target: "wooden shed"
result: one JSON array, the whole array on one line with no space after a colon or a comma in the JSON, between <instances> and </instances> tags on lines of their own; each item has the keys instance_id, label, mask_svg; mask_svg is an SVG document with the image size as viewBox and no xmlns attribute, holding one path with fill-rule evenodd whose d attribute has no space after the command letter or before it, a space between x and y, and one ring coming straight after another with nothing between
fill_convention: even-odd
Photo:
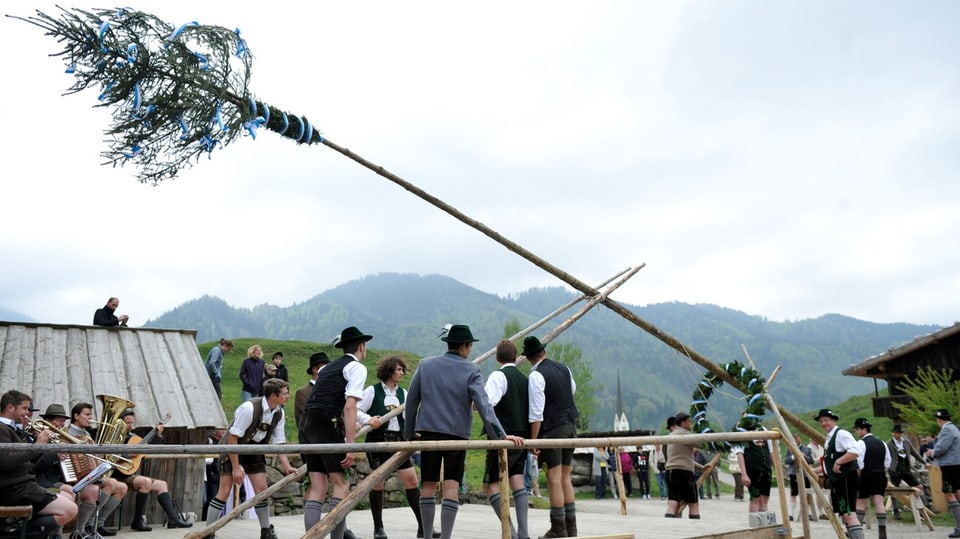
<instances>
[{"instance_id":1,"label":"wooden shed","mask_svg":"<svg viewBox=\"0 0 960 539\"><path fill-rule=\"evenodd\" d=\"M910 400L900 387L903 382L914 377L920 368L953 369L953 381L960 381L960 322L951 326L930 334L918 337L909 343L872 357L861 363L847 368L843 371L843 375L867 377L877 380L887 381L889 391L887 396L880 396L878 389L873 401L874 416L898 419L893 403L909 403Z\"/></svg>"},{"instance_id":2,"label":"wooden shed","mask_svg":"<svg viewBox=\"0 0 960 539\"><path fill-rule=\"evenodd\" d=\"M146 328L113 328L0 321L0 391L19 390L31 396L35 407L42 410L52 403L62 404L68 412L78 402L93 403L95 416L99 418L102 411L96 395L104 394L122 397L134 403L138 434L143 435L168 412L172 419L165 425L164 444L206 444L210 429L228 427L227 419L207 374L196 344L196 331ZM169 460L146 458L139 473L167 482L172 496L185 512L201 512L203 500L204 462L202 458ZM148 506L148 521L156 523L163 521L163 512L152 500ZM128 495L123 507L123 525L129 525L133 496Z\"/></svg>"}]
</instances>

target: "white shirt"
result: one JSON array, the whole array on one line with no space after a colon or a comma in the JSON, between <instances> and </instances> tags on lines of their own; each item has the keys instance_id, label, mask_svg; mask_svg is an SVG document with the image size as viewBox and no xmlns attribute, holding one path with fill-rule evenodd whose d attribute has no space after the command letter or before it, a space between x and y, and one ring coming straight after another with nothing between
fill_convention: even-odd
<instances>
[{"instance_id":1,"label":"white shirt","mask_svg":"<svg viewBox=\"0 0 960 539\"><path fill-rule=\"evenodd\" d=\"M357 357L351 354L345 354L355 359L345 366L343 370L343 375L347 382L345 390L345 398L353 397L358 399L362 398L367 376L367 368L361 363Z\"/></svg>"},{"instance_id":2,"label":"white shirt","mask_svg":"<svg viewBox=\"0 0 960 539\"><path fill-rule=\"evenodd\" d=\"M277 426L273 431L270 444L286 444L284 428L285 420L283 407L278 405L275 410L270 410L268 406L268 401L265 396L262 400L262 413L261 424L272 424L273 416L278 413L281 414L281 418ZM229 430L229 433L241 438L253 421L254 408L252 402L249 400L241 404L237 409L235 413L234 420ZM262 441L268 434L269 432L257 429L250 442L254 443Z\"/></svg>"},{"instance_id":3,"label":"white shirt","mask_svg":"<svg viewBox=\"0 0 960 539\"><path fill-rule=\"evenodd\" d=\"M841 429L837 426L836 426L828 432L825 439L825 449L835 431L840 430L836 435L835 448L836 452L850 452L860 456L863 452L860 445L849 431Z\"/></svg>"},{"instance_id":4,"label":"white shirt","mask_svg":"<svg viewBox=\"0 0 960 539\"><path fill-rule=\"evenodd\" d=\"M866 433L858 443L858 453L857 463L860 470L864 469L864 463L866 448L865 442L863 440L869 436L873 436L872 433ZM892 459L887 445L883 443L884 451L884 470L889 469L892 462Z\"/></svg>"},{"instance_id":5,"label":"white shirt","mask_svg":"<svg viewBox=\"0 0 960 539\"><path fill-rule=\"evenodd\" d=\"M364 389L362 396L357 407L357 421L364 425L368 424L372 417L367 413L372 405L375 395L375 386L371 385ZM384 401L384 405L388 410L392 410L391 406L396 407L400 405L399 399L397 393L400 387L391 388L384 383L380 382L385 394ZM400 432L399 417L392 417L386 427L386 430L391 431Z\"/></svg>"},{"instance_id":6,"label":"white shirt","mask_svg":"<svg viewBox=\"0 0 960 539\"><path fill-rule=\"evenodd\" d=\"M507 378L502 371L507 368L516 368L516 364L504 364L500 369L491 373L485 385L485 391L492 406L496 406L506 393L508 386Z\"/></svg>"}]
</instances>

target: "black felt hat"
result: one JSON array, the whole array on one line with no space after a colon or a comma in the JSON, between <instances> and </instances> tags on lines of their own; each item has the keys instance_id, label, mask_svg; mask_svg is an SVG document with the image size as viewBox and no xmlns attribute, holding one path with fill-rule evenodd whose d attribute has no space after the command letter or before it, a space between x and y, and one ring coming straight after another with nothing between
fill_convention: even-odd
<instances>
[{"instance_id":1,"label":"black felt hat","mask_svg":"<svg viewBox=\"0 0 960 539\"><path fill-rule=\"evenodd\" d=\"M860 417L856 419L854 424L854 428L870 429L872 426L868 419Z\"/></svg>"},{"instance_id":2,"label":"black felt hat","mask_svg":"<svg viewBox=\"0 0 960 539\"><path fill-rule=\"evenodd\" d=\"M339 341L335 345L335 347L342 348L347 344L359 341L367 342L373 338L373 336L365 334L352 325L351 327L346 328L341 332Z\"/></svg>"},{"instance_id":3,"label":"black felt hat","mask_svg":"<svg viewBox=\"0 0 960 539\"><path fill-rule=\"evenodd\" d=\"M315 366L330 363L330 360L327 355L323 352L319 352L312 355L309 359L309 366L306 370L306 373L312 375L312 371Z\"/></svg>"},{"instance_id":4,"label":"black felt hat","mask_svg":"<svg viewBox=\"0 0 960 539\"><path fill-rule=\"evenodd\" d=\"M903 430L901 425L894 425L891 432L894 433L903 433Z\"/></svg>"},{"instance_id":5,"label":"black felt hat","mask_svg":"<svg viewBox=\"0 0 960 539\"><path fill-rule=\"evenodd\" d=\"M690 418L691 417L688 413L684 412L679 412L675 417L676 425L680 425L680 423Z\"/></svg>"},{"instance_id":6,"label":"black felt hat","mask_svg":"<svg viewBox=\"0 0 960 539\"><path fill-rule=\"evenodd\" d=\"M479 340L474 338L469 327L467 325L460 324L456 325L452 325L449 330L441 339L441 340L445 342L457 344L476 342Z\"/></svg>"},{"instance_id":7,"label":"black felt hat","mask_svg":"<svg viewBox=\"0 0 960 539\"><path fill-rule=\"evenodd\" d=\"M533 336L529 336L524 339L523 344L523 350L522 355L529 358L532 355L537 353L545 348L545 346L537 337Z\"/></svg>"},{"instance_id":8,"label":"black felt hat","mask_svg":"<svg viewBox=\"0 0 960 539\"><path fill-rule=\"evenodd\" d=\"M934 416L936 419L949 420L951 419L951 416L948 410L946 409L941 408L936 411Z\"/></svg>"},{"instance_id":9,"label":"black felt hat","mask_svg":"<svg viewBox=\"0 0 960 539\"><path fill-rule=\"evenodd\" d=\"M838 416L829 409L821 409L815 417L814 415L814 419L818 421L822 417L829 417L836 421L839 420L839 416Z\"/></svg>"}]
</instances>

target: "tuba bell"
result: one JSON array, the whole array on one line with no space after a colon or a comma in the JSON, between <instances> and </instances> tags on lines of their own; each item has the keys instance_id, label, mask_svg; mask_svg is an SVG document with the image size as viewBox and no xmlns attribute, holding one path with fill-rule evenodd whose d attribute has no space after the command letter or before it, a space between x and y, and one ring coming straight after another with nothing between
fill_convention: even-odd
<instances>
[{"instance_id":1,"label":"tuba bell","mask_svg":"<svg viewBox=\"0 0 960 539\"><path fill-rule=\"evenodd\" d=\"M101 413L98 425L96 440L96 444L122 444L126 434L126 425L120 417L127 408L133 408L136 404L124 398L107 394L101 394L94 397L101 402Z\"/></svg>"}]
</instances>

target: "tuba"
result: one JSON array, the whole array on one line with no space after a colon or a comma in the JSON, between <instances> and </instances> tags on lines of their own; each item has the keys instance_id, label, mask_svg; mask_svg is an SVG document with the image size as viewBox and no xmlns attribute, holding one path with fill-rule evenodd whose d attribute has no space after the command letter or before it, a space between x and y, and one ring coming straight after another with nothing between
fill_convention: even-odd
<instances>
[{"instance_id":1,"label":"tuba","mask_svg":"<svg viewBox=\"0 0 960 539\"><path fill-rule=\"evenodd\" d=\"M133 408L136 404L124 398L107 394L101 394L94 397L101 402L101 414L100 419L97 423L98 426L96 440L96 444L122 444L126 435L126 425L120 417L127 408Z\"/></svg>"}]
</instances>

